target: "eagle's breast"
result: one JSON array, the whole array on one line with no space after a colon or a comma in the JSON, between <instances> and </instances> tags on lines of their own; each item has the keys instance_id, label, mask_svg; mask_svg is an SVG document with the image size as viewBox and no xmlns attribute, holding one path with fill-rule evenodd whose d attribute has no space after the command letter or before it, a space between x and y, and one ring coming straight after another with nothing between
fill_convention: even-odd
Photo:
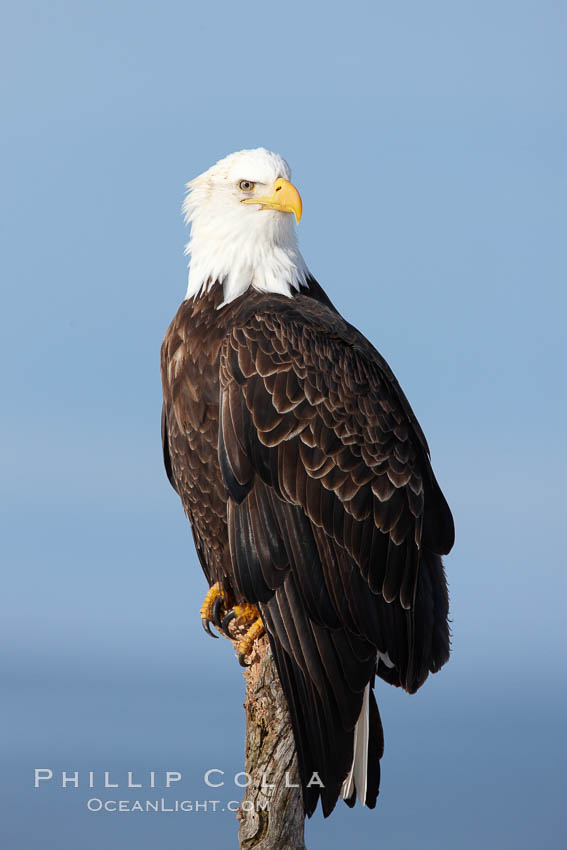
<instances>
[{"instance_id":1,"label":"eagle's breast","mask_svg":"<svg viewBox=\"0 0 567 850\"><path fill-rule=\"evenodd\" d=\"M161 367L164 396L164 415L167 420L167 432L172 473L186 513L190 520L201 564L210 581L220 580L226 572L229 555L226 516L227 493L221 476L218 459L219 381L219 357L222 340L227 331L226 314L217 308L218 293L209 293L197 299L191 299L182 303L165 336L162 348Z\"/></svg>"}]
</instances>

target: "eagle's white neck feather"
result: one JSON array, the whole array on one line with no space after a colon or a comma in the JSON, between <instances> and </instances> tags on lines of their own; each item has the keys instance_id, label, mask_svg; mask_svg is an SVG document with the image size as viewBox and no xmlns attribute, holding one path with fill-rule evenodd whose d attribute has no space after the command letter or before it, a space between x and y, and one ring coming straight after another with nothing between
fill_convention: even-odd
<instances>
[{"instance_id":1,"label":"eagle's white neck feather","mask_svg":"<svg viewBox=\"0 0 567 850\"><path fill-rule=\"evenodd\" d=\"M218 283L223 286L224 294L223 306L241 295L250 287L259 291L290 296L302 286L306 285L308 270L298 247L293 217L288 214L241 203L237 188L238 179L250 179L270 185L281 175L289 180L290 172L286 162L276 155L262 149L231 155L188 184L189 192L183 206L186 220L191 226L190 240L185 249L190 259L187 299L202 294Z\"/></svg>"}]
</instances>

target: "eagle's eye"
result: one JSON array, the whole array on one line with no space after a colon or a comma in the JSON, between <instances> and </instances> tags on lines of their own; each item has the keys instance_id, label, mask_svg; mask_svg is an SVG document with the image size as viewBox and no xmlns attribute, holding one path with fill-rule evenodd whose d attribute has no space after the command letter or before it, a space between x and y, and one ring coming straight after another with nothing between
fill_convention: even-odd
<instances>
[{"instance_id":1,"label":"eagle's eye","mask_svg":"<svg viewBox=\"0 0 567 850\"><path fill-rule=\"evenodd\" d=\"M250 192L253 191L255 187L255 183L252 182L247 180L243 180L239 182L239 187L242 191L246 192Z\"/></svg>"}]
</instances>

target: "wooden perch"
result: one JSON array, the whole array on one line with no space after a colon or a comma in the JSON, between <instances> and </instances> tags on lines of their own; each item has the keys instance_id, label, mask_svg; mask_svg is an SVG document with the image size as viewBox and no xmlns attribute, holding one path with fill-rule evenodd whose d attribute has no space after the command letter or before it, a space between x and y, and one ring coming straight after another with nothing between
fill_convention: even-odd
<instances>
[{"instance_id":1,"label":"wooden perch","mask_svg":"<svg viewBox=\"0 0 567 850\"><path fill-rule=\"evenodd\" d=\"M246 718L245 771L251 779L236 817L240 820L239 841L241 850L306 850L304 840L304 823L305 817L294 738L289 714L267 637L265 636L255 644L257 649L253 663L244 673L246 684L246 697L244 705Z\"/></svg>"}]
</instances>

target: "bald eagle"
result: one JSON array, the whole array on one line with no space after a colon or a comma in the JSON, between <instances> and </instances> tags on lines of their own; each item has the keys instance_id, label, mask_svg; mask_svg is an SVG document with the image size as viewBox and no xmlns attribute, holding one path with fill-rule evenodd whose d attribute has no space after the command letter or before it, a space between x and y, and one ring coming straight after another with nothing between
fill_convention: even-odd
<instances>
[{"instance_id":1,"label":"bald eagle","mask_svg":"<svg viewBox=\"0 0 567 850\"><path fill-rule=\"evenodd\" d=\"M449 659L448 592L441 558L454 544L452 515L432 471L427 441L392 371L370 342L341 316L308 269L298 247L294 219L301 220L302 204L285 159L262 148L231 154L189 183L183 212L191 226L189 283L185 298L165 335L161 355L163 394L162 431L165 469L190 521L198 556L210 588L200 613L207 631L212 621L230 634L236 622L247 629L239 647L240 661L246 664L258 635L267 634L292 721L306 812L311 816L319 799L326 817L340 798L374 807L378 793L384 736L373 690L376 677L413 693ZM315 772L323 783L308 783Z\"/></svg>"}]
</instances>

